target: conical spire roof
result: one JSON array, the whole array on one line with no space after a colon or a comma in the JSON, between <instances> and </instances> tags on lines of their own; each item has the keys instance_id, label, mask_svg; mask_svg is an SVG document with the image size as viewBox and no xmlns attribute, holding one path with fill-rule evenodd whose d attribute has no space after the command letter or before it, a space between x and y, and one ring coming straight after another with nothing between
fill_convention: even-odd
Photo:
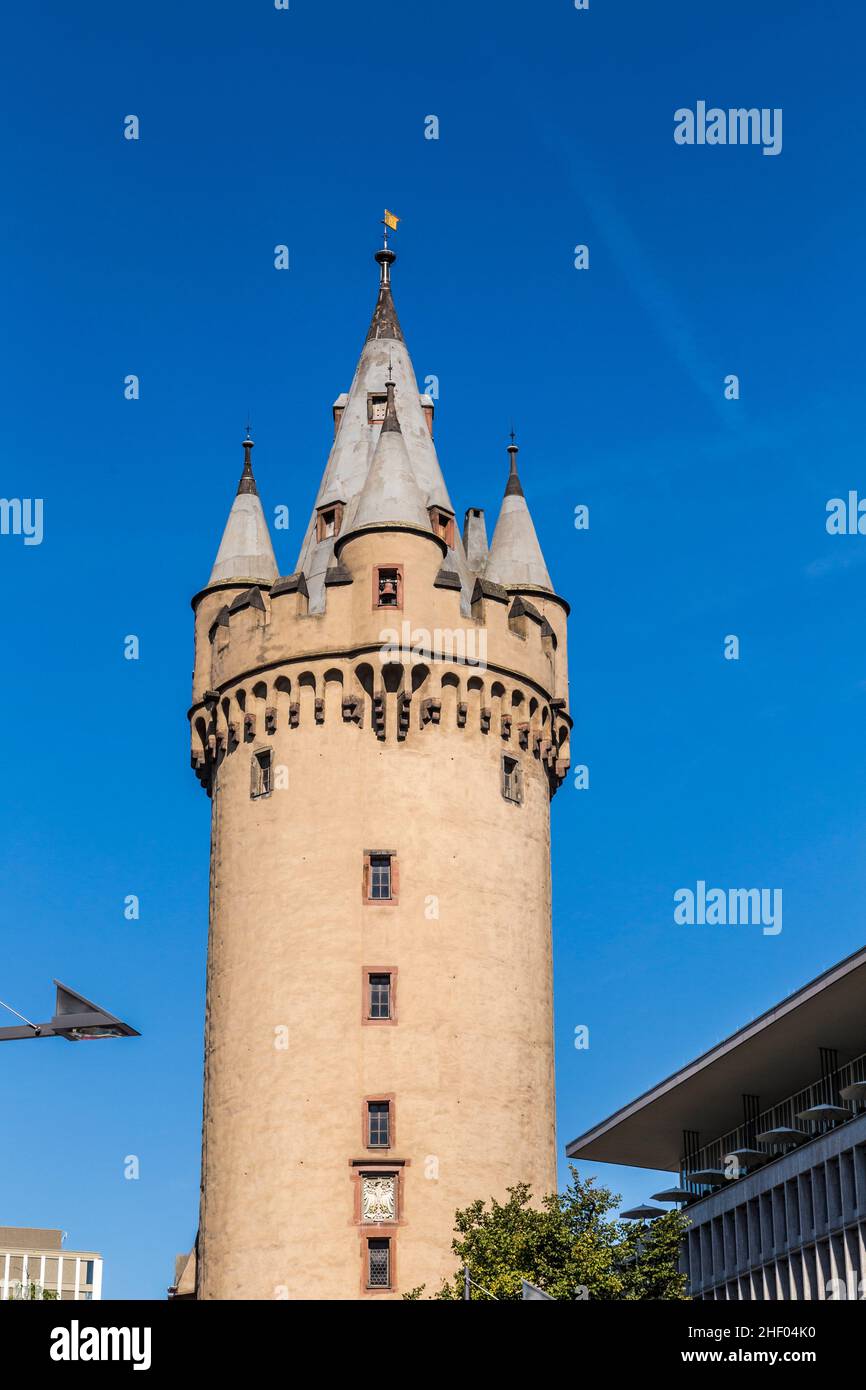
<instances>
[{"instance_id":1,"label":"conical spire roof","mask_svg":"<svg viewBox=\"0 0 866 1390\"><path fill-rule=\"evenodd\" d=\"M244 466L209 581L208 586L234 579L272 584L279 574L268 528L252 471L251 452L254 445L248 434L244 441Z\"/></svg>"},{"instance_id":2,"label":"conical spire roof","mask_svg":"<svg viewBox=\"0 0 866 1390\"><path fill-rule=\"evenodd\" d=\"M309 592L310 612L322 612L325 605L325 576L334 556L334 537L317 539L316 514L319 508L340 501L344 508L340 536L355 528L362 493L384 432L372 404L385 398L389 378L394 384L402 439L428 527L427 507L435 506L454 512L422 406L415 374L395 309L391 281L391 268L397 256L385 246L374 254L380 270L377 302L318 493L296 567L305 574ZM460 575L464 609L468 612L472 586L460 536L442 564ZM399 453L399 470L406 472L403 452L390 445L394 460Z\"/></svg>"},{"instance_id":3,"label":"conical spire roof","mask_svg":"<svg viewBox=\"0 0 866 1390\"><path fill-rule=\"evenodd\" d=\"M430 517L417 483L396 410L394 382L386 383L387 398L386 411L373 459L359 498L351 529L384 524L403 523L430 530Z\"/></svg>"},{"instance_id":4,"label":"conical spire roof","mask_svg":"<svg viewBox=\"0 0 866 1390\"><path fill-rule=\"evenodd\" d=\"M402 342L403 338L391 291L390 268L396 259L396 253L386 246L375 253L374 258L380 266L380 284L377 302L366 340L389 339Z\"/></svg>"},{"instance_id":5,"label":"conical spire roof","mask_svg":"<svg viewBox=\"0 0 866 1390\"><path fill-rule=\"evenodd\" d=\"M510 471L485 570L485 578L506 588L530 586L553 590L536 532L525 498L517 470L517 447L513 442L507 447L510 455Z\"/></svg>"}]
</instances>

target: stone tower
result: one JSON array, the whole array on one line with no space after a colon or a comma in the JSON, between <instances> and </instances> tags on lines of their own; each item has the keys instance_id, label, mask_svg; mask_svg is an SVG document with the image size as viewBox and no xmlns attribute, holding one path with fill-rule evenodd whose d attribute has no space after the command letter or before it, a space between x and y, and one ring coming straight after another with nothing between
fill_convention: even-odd
<instances>
[{"instance_id":1,"label":"stone tower","mask_svg":"<svg viewBox=\"0 0 866 1390\"><path fill-rule=\"evenodd\" d=\"M294 573L280 578L245 439L243 472L209 582L195 597L195 667L191 719L193 767L212 800L210 927L207 979L202 1185L196 1292L201 1299L391 1299L422 1283L430 1295L455 1268L450 1248L455 1210L524 1179L540 1195L556 1187L549 805L568 768L567 605L553 590L521 485L513 442L504 499L490 547L481 508L470 508L460 535L433 441L434 402L419 390L391 295L393 250L377 251L380 279L376 307L350 390L334 402L334 441Z\"/></svg>"}]
</instances>

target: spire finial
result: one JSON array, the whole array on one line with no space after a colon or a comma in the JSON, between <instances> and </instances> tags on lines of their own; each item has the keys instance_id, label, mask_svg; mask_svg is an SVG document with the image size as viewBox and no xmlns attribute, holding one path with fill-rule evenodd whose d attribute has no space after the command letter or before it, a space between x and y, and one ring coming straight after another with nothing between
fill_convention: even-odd
<instances>
[{"instance_id":1,"label":"spire finial","mask_svg":"<svg viewBox=\"0 0 866 1390\"><path fill-rule=\"evenodd\" d=\"M386 209L382 220L383 230L383 247L375 253L375 258L380 266L380 289L390 286L390 268L396 259L396 253L388 247L388 236L389 230L395 230L400 219Z\"/></svg>"},{"instance_id":2,"label":"spire finial","mask_svg":"<svg viewBox=\"0 0 866 1390\"><path fill-rule=\"evenodd\" d=\"M387 396L385 414L382 425L382 432L402 432L398 416L396 412L395 393L395 384L391 378L389 369L389 378L386 384L386 390Z\"/></svg>"},{"instance_id":3,"label":"spire finial","mask_svg":"<svg viewBox=\"0 0 866 1390\"><path fill-rule=\"evenodd\" d=\"M242 474L237 489L237 494L247 493L258 494L252 469L251 454L254 444L250 436L251 426L248 418L245 437L243 441L244 455L244 462Z\"/></svg>"},{"instance_id":4,"label":"spire finial","mask_svg":"<svg viewBox=\"0 0 866 1390\"><path fill-rule=\"evenodd\" d=\"M517 471L517 456L519 449L515 442L516 435L512 424L510 432L510 444L506 447L510 457L510 469L505 491L505 495L524 495Z\"/></svg>"}]
</instances>

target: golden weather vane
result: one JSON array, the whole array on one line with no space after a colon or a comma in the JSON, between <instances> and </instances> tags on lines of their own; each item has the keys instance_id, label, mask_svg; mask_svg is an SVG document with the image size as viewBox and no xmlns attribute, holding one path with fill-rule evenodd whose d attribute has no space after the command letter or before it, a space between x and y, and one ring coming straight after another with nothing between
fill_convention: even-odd
<instances>
[{"instance_id":1,"label":"golden weather vane","mask_svg":"<svg viewBox=\"0 0 866 1390\"><path fill-rule=\"evenodd\" d=\"M397 230L398 223L401 219L386 208L384 211L384 216L382 220L384 231L384 245L386 249L388 245L388 232Z\"/></svg>"}]
</instances>

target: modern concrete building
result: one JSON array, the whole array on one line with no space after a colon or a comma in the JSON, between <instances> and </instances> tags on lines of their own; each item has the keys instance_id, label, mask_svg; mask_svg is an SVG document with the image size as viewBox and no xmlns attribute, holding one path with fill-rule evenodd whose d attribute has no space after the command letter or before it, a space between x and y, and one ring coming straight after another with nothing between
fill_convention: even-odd
<instances>
[{"instance_id":1,"label":"modern concrete building","mask_svg":"<svg viewBox=\"0 0 866 1390\"><path fill-rule=\"evenodd\" d=\"M208 583L195 597L195 662L191 721L193 767L212 801L210 937L208 958L202 1189L194 1289L199 1299L390 1299L421 1283L431 1292L453 1271L454 1210L525 1180L540 1194L556 1181L550 898L550 802L569 766L566 602L553 589L521 485L513 439L503 505L489 549L482 508L468 509L461 537L434 443L434 400L419 390L392 296L393 250L377 251L379 296L352 384L333 404L333 443L293 574L280 577L246 439L242 477ZM302 461L291 461L279 486L282 499L301 491ZM193 1269L180 1260L172 1290L188 1289ZM458 457L464 481L472 483L472 459Z\"/></svg>"},{"instance_id":2,"label":"modern concrete building","mask_svg":"<svg viewBox=\"0 0 866 1390\"><path fill-rule=\"evenodd\" d=\"M866 948L847 958L567 1146L568 1157L674 1172L676 1182L651 1195L651 1201L684 1205L689 1223L682 1264L693 1297L705 1300L785 1300L866 1297ZM625 1214L650 1219L663 1208L647 1204Z\"/></svg>"},{"instance_id":3,"label":"modern concrete building","mask_svg":"<svg viewBox=\"0 0 866 1390\"><path fill-rule=\"evenodd\" d=\"M36 1297L42 1297L42 1290L62 1301L79 1301L102 1300L103 1259L95 1251L74 1251L63 1248L64 1232L54 1229L0 1227L0 1301L30 1297L29 1289L35 1285Z\"/></svg>"}]
</instances>

